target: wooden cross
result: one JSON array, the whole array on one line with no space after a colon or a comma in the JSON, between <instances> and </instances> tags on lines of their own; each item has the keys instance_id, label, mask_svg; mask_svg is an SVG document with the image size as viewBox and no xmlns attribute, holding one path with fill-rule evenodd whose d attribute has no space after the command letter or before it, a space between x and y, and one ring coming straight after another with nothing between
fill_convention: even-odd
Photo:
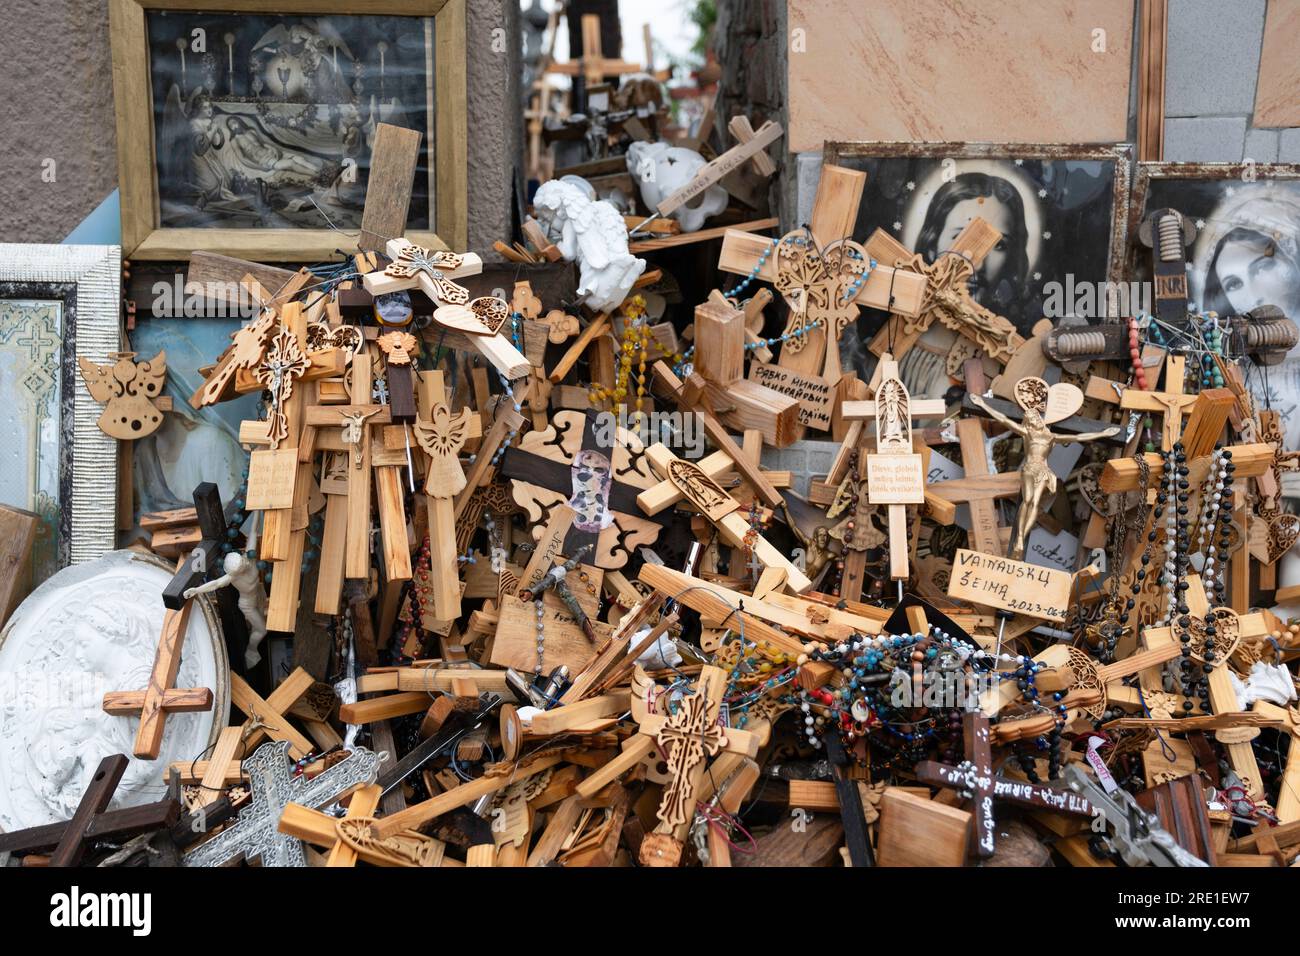
<instances>
[{"instance_id":1,"label":"wooden cross","mask_svg":"<svg viewBox=\"0 0 1300 956\"><path fill-rule=\"evenodd\" d=\"M282 326L275 334L262 362L256 367L255 374L258 381L270 395L267 436L269 447L273 450L290 435L286 410L296 382L307 370L309 362L297 338L291 330Z\"/></svg>"},{"instance_id":2,"label":"wooden cross","mask_svg":"<svg viewBox=\"0 0 1300 956\"><path fill-rule=\"evenodd\" d=\"M558 411L548 429L530 432L520 443L507 449L501 461L501 476L512 480L516 501L528 510L531 521L541 520L541 510L564 500L578 512L564 541L561 552L572 556L584 547L591 547L589 563L608 569L622 568L638 546L651 546L659 535L660 523L645 519L637 505L636 495L658 483L643 458L639 442L620 428L611 436L606 435L595 412ZM613 437L613 444L603 444L605 437Z\"/></svg>"},{"instance_id":3,"label":"wooden cross","mask_svg":"<svg viewBox=\"0 0 1300 956\"><path fill-rule=\"evenodd\" d=\"M678 458L663 444L657 443L646 450L646 456L655 470L664 480L638 495L637 502L646 514L655 515L685 498L716 528L728 545L751 550L766 567L780 569L786 573L786 585L797 594L811 589L812 584L805 574L768 541L752 529L740 512L740 504L718 485L700 466ZM717 452L712 458L730 468L736 467L736 461Z\"/></svg>"},{"instance_id":4,"label":"wooden cross","mask_svg":"<svg viewBox=\"0 0 1300 956\"><path fill-rule=\"evenodd\" d=\"M974 824L973 838L975 855L981 858L991 857L995 849L995 823L993 815L993 800L1002 800L1019 805L1089 817L1094 815L1091 805L1087 800L1068 790L1006 778L994 773L991 754L989 720L980 713L963 713L963 727L965 743L965 763L956 767L933 761L922 761L916 765L916 778L927 784L966 792L973 804Z\"/></svg>"},{"instance_id":5,"label":"wooden cross","mask_svg":"<svg viewBox=\"0 0 1300 956\"><path fill-rule=\"evenodd\" d=\"M0 833L0 853L27 854L64 847L65 858L72 857L71 865L79 864L87 843L106 840L119 841L172 826L181 818L182 808L179 800L170 793L163 799L154 803L115 810L105 810L128 763L127 757L118 754L103 759L82 798L81 805L92 808L87 816L13 832ZM108 798L99 803L106 789Z\"/></svg>"},{"instance_id":6,"label":"wooden cross","mask_svg":"<svg viewBox=\"0 0 1300 956\"><path fill-rule=\"evenodd\" d=\"M242 763L249 780L251 800L240 812L235 822L185 855L183 864L188 867L211 867L227 865L240 859L259 860L263 866L306 866L303 842L278 830L278 823L288 805L294 803L313 809L334 803L360 787L375 782L380 756L360 748L309 781L305 776L292 776L288 758L289 744L285 741L276 741L263 746Z\"/></svg>"},{"instance_id":7,"label":"wooden cross","mask_svg":"<svg viewBox=\"0 0 1300 956\"><path fill-rule=\"evenodd\" d=\"M1250 740L1258 734L1258 728L1230 728L1216 732L1216 736L1224 746L1228 760L1252 799L1261 801L1263 794L1262 778ZM1219 639L1231 639L1231 631L1235 630L1237 638L1243 640L1261 640L1269 635L1272 628L1262 613L1238 614L1220 606L1213 611ZM1239 703L1228 672L1228 653L1216 653L1208 679L1209 702L1212 713L1221 714L1239 712ZM1187 574L1184 596L1194 626L1209 619L1211 608L1199 574ZM1144 628L1144 636L1149 644L1161 643L1177 649L1180 642L1175 639L1171 628Z\"/></svg>"},{"instance_id":8,"label":"wooden cross","mask_svg":"<svg viewBox=\"0 0 1300 956\"><path fill-rule=\"evenodd\" d=\"M1290 738L1288 745L1285 770L1279 782L1279 790L1275 808L1278 821L1284 824L1300 821L1300 712L1296 706L1282 707L1264 700L1257 700L1253 706L1253 711L1271 720L1277 720Z\"/></svg>"},{"instance_id":9,"label":"wooden cross","mask_svg":"<svg viewBox=\"0 0 1300 956\"><path fill-rule=\"evenodd\" d=\"M376 838L373 833L374 816L382 794L382 787L371 783L352 794L345 817L341 819L297 803L288 803L277 824L279 832L311 844L329 849L325 867L353 867L359 861L375 866L434 867L442 865L445 847L442 842L414 831L408 831L386 838Z\"/></svg>"},{"instance_id":10,"label":"wooden cross","mask_svg":"<svg viewBox=\"0 0 1300 956\"><path fill-rule=\"evenodd\" d=\"M453 416L445 403L432 401L442 390L440 375L421 399L431 403L428 421L417 422L415 430L420 446L430 456L425 486L428 515L430 550L430 581L435 617L439 620L453 620L461 614L459 578L456 546L454 497L464 488L466 481L457 454L466 441L470 419L476 417L468 407Z\"/></svg>"},{"instance_id":11,"label":"wooden cross","mask_svg":"<svg viewBox=\"0 0 1300 956\"><path fill-rule=\"evenodd\" d=\"M920 317L928 284L924 276L905 270L897 270L883 260L867 272L868 259L857 245L845 245L851 238L867 174L827 164L822 170L809 227L813 246L799 246L797 241L807 238L801 230L777 240L737 230L726 230L718 264L720 270L778 284L782 274L777 252L783 243L788 253L787 279L779 290L791 305L791 319L786 332L804 333L788 340L778 361L782 366L804 374L823 374L833 381L838 379L839 358L837 348L828 348L863 306L886 309L911 317Z\"/></svg>"},{"instance_id":12,"label":"wooden cross","mask_svg":"<svg viewBox=\"0 0 1300 956\"><path fill-rule=\"evenodd\" d=\"M413 371L413 355L418 349L418 342L413 334L399 330L393 330L378 337L375 342L385 354L385 366L387 385L387 403L390 408L390 417L394 423L406 425L414 421L417 413L414 390Z\"/></svg>"},{"instance_id":13,"label":"wooden cross","mask_svg":"<svg viewBox=\"0 0 1300 956\"><path fill-rule=\"evenodd\" d=\"M889 352L897 357L905 354L933 322L937 321L975 343L986 355L1005 363L1024 342L1012 323L975 302L970 296L968 282L985 257L1002 238L1001 234L984 220L974 217L956 239L952 248L928 265L920 255L910 251L882 229L877 229L865 244L866 253L874 260L923 277L925 281L924 300L918 313L891 316L872 339L868 349L880 357Z\"/></svg>"},{"instance_id":14,"label":"wooden cross","mask_svg":"<svg viewBox=\"0 0 1300 956\"><path fill-rule=\"evenodd\" d=\"M156 759L161 749L165 718L168 713L208 712L213 706L213 691L208 688L177 689L173 687L180 667L182 647L192 605L188 600L179 610L168 609L165 613L162 630L148 686L142 691L121 691L105 693L102 706L105 712L113 716L139 716L140 721L135 740L134 755L142 759Z\"/></svg>"},{"instance_id":15,"label":"wooden cross","mask_svg":"<svg viewBox=\"0 0 1300 956\"><path fill-rule=\"evenodd\" d=\"M653 367L654 380L676 405L698 415L710 440L730 459L757 496L767 507L779 508L785 502L780 492L771 481L734 440L713 413L703 406L703 382L695 376L697 387L689 387L676 376L665 362L657 361Z\"/></svg>"},{"instance_id":16,"label":"wooden cross","mask_svg":"<svg viewBox=\"0 0 1300 956\"><path fill-rule=\"evenodd\" d=\"M723 726L719 722L720 707L727 681L726 672L721 668L704 665L691 695L680 697L671 713L645 713L638 717L639 733L664 750L670 779L656 813L658 823L642 842L639 859L643 866L674 867L679 864L686 835L695 816L698 796L709 757L724 751L751 757L757 753L758 735Z\"/></svg>"},{"instance_id":17,"label":"wooden cross","mask_svg":"<svg viewBox=\"0 0 1300 956\"><path fill-rule=\"evenodd\" d=\"M921 455L913 452L911 418L941 416L947 411L943 400L911 400L898 374L898 364L887 352L881 359L876 397L873 401L846 403L843 415L847 421L874 417L876 432L876 453L866 455L867 497L870 505L888 505L890 571L892 580L905 580L910 576L906 505L919 505L925 502L925 474Z\"/></svg>"},{"instance_id":18,"label":"wooden cross","mask_svg":"<svg viewBox=\"0 0 1300 956\"><path fill-rule=\"evenodd\" d=\"M584 14L581 19L581 29L583 48L582 56L578 60L562 63L550 63L545 72L574 76L582 76L588 86L598 85L607 77L614 77L641 72L648 67L619 59L606 59L602 51L600 19L599 14Z\"/></svg>"},{"instance_id":19,"label":"wooden cross","mask_svg":"<svg viewBox=\"0 0 1300 956\"><path fill-rule=\"evenodd\" d=\"M313 743L289 722L290 711L301 697L310 690L315 681L307 671L299 666L265 699L258 694L244 681L236 675L231 676L231 700L235 707L248 716L241 728L244 749L250 749L266 738L285 742L293 759L301 759L316 750Z\"/></svg>"},{"instance_id":20,"label":"wooden cross","mask_svg":"<svg viewBox=\"0 0 1300 956\"><path fill-rule=\"evenodd\" d=\"M1165 392L1147 391L1135 388L1124 388L1120 403L1122 409L1161 413L1162 417L1161 449L1169 452L1180 439L1183 427L1183 416L1190 414L1199 396L1184 394L1185 357L1171 354L1166 361Z\"/></svg>"},{"instance_id":21,"label":"wooden cross","mask_svg":"<svg viewBox=\"0 0 1300 956\"><path fill-rule=\"evenodd\" d=\"M467 342L511 381L528 373L530 362L499 332L509 316L509 305L503 300L488 296L470 300L469 290L452 280L482 272L482 259L475 253L459 254L428 249L402 239L393 239L386 245L391 262L381 271L370 271L362 277L366 290L376 297L394 292L418 289L435 303L434 321L442 327L465 334Z\"/></svg>"}]
</instances>

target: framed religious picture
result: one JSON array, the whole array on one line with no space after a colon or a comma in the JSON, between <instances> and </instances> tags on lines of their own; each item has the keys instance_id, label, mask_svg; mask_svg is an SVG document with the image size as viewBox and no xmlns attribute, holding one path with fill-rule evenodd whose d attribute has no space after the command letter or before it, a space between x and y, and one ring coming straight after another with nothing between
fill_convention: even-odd
<instances>
[{"instance_id":1,"label":"framed religious picture","mask_svg":"<svg viewBox=\"0 0 1300 956\"><path fill-rule=\"evenodd\" d=\"M1025 336L1041 318L1098 321L1104 314L1105 296L1079 295L1081 289L1096 292L1121 276L1125 250L1132 147L1126 144L1106 145L939 143L827 143L824 151L824 162L865 172L868 176L851 238L864 243L878 227L930 264L945 253L971 218L982 218L1001 233L1001 239L975 268L971 295L981 305L1010 321ZM900 361L900 376L915 397L941 397L951 384L947 363L957 335L934 322ZM873 364L866 345L885 319L885 312L867 309L841 339L842 364L865 375Z\"/></svg>"},{"instance_id":2,"label":"framed religious picture","mask_svg":"<svg viewBox=\"0 0 1300 956\"><path fill-rule=\"evenodd\" d=\"M1130 228L1133 235L1151 210L1175 209L1195 225L1195 237L1186 245L1189 311L1239 316L1266 304L1277 307L1291 319L1300 323L1300 164L1139 163L1135 180ZM1262 406L1280 411L1285 448L1300 447L1300 355L1293 353L1278 366L1269 367L1246 362L1246 383ZM1151 270L1150 249L1135 245L1133 266L1136 276L1149 278ZM1291 497L1300 496L1300 476L1284 475L1284 491Z\"/></svg>"},{"instance_id":3,"label":"framed religious picture","mask_svg":"<svg viewBox=\"0 0 1300 956\"><path fill-rule=\"evenodd\" d=\"M261 261L315 261L355 247L380 124L414 130L421 141L405 234L423 246L463 248L466 242L466 149L465 0L374 0L359 6L351 0L222 0L206 5L196 0L110 0L123 246L130 259L185 260L195 248Z\"/></svg>"},{"instance_id":4,"label":"framed religious picture","mask_svg":"<svg viewBox=\"0 0 1300 956\"><path fill-rule=\"evenodd\" d=\"M242 497L249 456L238 442L240 422L261 418L259 393L248 393L235 399L196 409L188 401L205 381L199 370L209 365L229 345L232 334L242 326L240 316L204 318L160 317L138 315L134 329L128 333L131 349L143 357L166 349L167 365L163 394L173 399L171 409L156 432L132 442L135 519L141 514L192 507L192 489L204 480L217 483L223 503Z\"/></svg>"},{"instance_id":5,"label":"framed religious picture","mask_svg":"<svg viewBox=\"0 0 1300 956\"><path fill-rule=\"evenodd\" d=\"M7 451L0 461L0 502L38 514L41 518L33 553L32 584L39 584L60 567L98 557L115 547L117 488L117 443L97 427L102 407L94 401L77 369L79 358L101 363L120 349L121 257L118 246L40 245L0 244L0 395L5 396L6 410L0 417L0 443Z\"/></svg>"}]
</instances>

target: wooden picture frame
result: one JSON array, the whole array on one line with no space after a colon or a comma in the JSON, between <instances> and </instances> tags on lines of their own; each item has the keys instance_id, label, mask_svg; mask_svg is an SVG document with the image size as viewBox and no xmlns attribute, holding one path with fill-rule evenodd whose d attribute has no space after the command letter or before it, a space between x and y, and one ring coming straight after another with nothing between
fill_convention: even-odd
<instances>
[{"instance_id":1,"label":"wooden picture frame","mask_svg":"<svg viewBox=\"0 0 1300 956\"><path fill-rule=\"evenodd\" d=\"M1133 237L1150 211L1167 207L1184 214L1196 227L1196 234L1187 246L1188 308L1238 316L1264 304L1276 306L1294 321L1300 321L1300 164L1210 163L1151 162L1137 164L1130 211L1129 232ZM1293 448L1300 439L1300 355L1294 352L1273 369L1249 364L1246 384L1260 404L1281 413L1284 447ZM1150 279L1151 249L1134 240L1128 265L1129 276L1137 280ZM1293 500L1298 494L1289 475L1284 482L1284 495Z\"/></svg>"},{"instance_id":2,"label":"wooden picture frame","mask_svg":"<svg viewBox=\"0 0 1300 956\"><path fill-rule=\"evenodd\" d=\"M99 429L97 422L103 407L93 400L76 366L81 358L102 364L121 346L121 249L117 246L0 244L0 300L31 299L61 303L60 424L58 566L95 559L115 548L117 504L117 442ZM26 508L23 502L6 502Z\"/></svg>"},{"instance_id":3,"label":"wooden picture frame","mask_svg":"<svg viewBox=\"0 0 1300 956\"><path fill-rule=\"evenodd\" d=\"M408 230L405 235L413 241L437 249L464 249L467 244L467 165L466 0L168 0L109 0L118 154L123 253L131 259L185 261L196 248L257 261L308 262L334 258L339 250L352 251L348 238L360 229L177 227L161 226L154 103L146 16L155 10L218 14L400 16L432 18L433 32L430 75L431 95L425 110L433 113L428 143L432 230Z\"/></svg>"}]
</instances>

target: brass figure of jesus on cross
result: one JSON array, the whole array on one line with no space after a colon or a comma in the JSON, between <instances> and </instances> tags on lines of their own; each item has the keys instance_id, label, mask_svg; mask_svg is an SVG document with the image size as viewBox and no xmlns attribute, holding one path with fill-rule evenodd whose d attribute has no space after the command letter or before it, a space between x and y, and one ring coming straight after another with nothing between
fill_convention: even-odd
<instances>
[{"instance_id":1,"label":"brass figure of jesus on cross","mask_svg":"<svg viewBox=\"0 0 1300 956\"><path fill-rule=\"evenodd\" d=\"M1055 493L1057 485L1056 474L1048 467L1047 458L1056 443L1084 442L1114 435L1120 430L1117 425L1098 432L1075 434L1056 434L1051 431L1044 419L1047 408L1048 386L1042 379L1028 377L1017 382L1014 388L1015 400L1024 411L1023 420L1019 423L990 407L979 394L971 394L970 399L994 419L1022 437L1024 444L1024 459L1021 469L1021 505L1008 555L1012 560L1022 560L1030 532L1036 523L1044 492Z\"/></svg>"}]
</instances>

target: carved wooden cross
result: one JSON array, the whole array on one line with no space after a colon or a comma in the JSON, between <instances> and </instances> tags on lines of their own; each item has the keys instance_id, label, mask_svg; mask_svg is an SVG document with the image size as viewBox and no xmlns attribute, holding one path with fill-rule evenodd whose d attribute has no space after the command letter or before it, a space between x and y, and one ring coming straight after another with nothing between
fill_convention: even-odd
<instances>
[{"instance_id":1,"label":"carved wooden cross","mask_svg":"<svg viewBox=\"0 0 1300 956\"><path fill-rule=\"evenodd\" d=\"M918 315L892 315L872 339L869 349L881 357L887 352L897 356L905 354L935 320L974 342L987 355L1005 363L1024 341L1011 322L976 303L969 294L968 281L985 257L1002 238L1001 234L984 220L975 217L963 230L950 249L929 265L919 255L910 251L882 229L877 229L865 244L866 253L878 262L925 278L924 300Z\"/></svg>"},{"instance_id":2,"label":"carved wooden cross","mask_svg":"<svg viewBox=\"0 0 1300 956\"><path fill-rule=\"evenodd\" d=\"M386 838L377 838L373 832L374 817L383 789L377 784L369 784L352 793L345 817L338 818L298 803L288 803L277 824L279 832L317 846L329 848L326 867L353 867L359 861L378 866L417 867L435 867L441 865L446 848L442 842L414 831L408 831Z\"/></svg>"},{"instance_id":3,"label":"carved wooden cross","mask_svg":"<svg viewBox=\"0 0 1300 956\"><path fill-rule=\"evenodd\" d=\"M274 450L290 434L286 410L296 382L307 370L309 362L292 331L282 326L274 336L262 362L255 370L256 378L270 395L267 436L270 449Z\"/></svg>"},{"instance_id":4,"label":"carved wooden cross","mask_svg":"<svg viewBox=\"0 0 1300 956\"><path fill-rule=\"evenodd\" d=\"M898 374L898 364L887 352L881 359L876 398L872 401L844 403L843 417L848 421L874 417L876 432L876 453L866 455L867 495L870 505L888 505L891 579L906 580L909 576L907 519L905 506L923 504L925 499L925 475L921 455L913 452L911 418L941 416L947 411L943 400L911 400Z\"/></svg>"},{"instance_id":5,"label":"carved wooden cross","mask_svg":"<svg viewBox=\"0 0 1300 956\"><path fill-rule=\"evenodd\" d=\"M156 759L161 749L165 718L168 712L181 713L210 711L213 705L212 689L207 688L173 688L180 667L182 646L193 602L186 601L179 610L168 609L165 614L162 630L148 686L142 691L120 691L105 693L103 701L103 711L113 716L140 716L133 753L141 759ZM184 556L178 565L178 571L190 559Z\"/></svg>"},{"instance_id":6,"label":"carved wooden cross","mask_svg":"<svg viewBox=\"0 0 1300 956\"><path fill-rule=\"evenodd\" d=\"M740 512L740 503L719 486L699 465L677 458L665 445L657 443L646 450L646 455L654 469L665 480L637 496L641 509L652 516L685 498L717 529L728 545L751 550L765 567L781 569L786 575L785 584L797 594L811 590L812 584L805 574L767 540L752 529ZM735 461L719 452L710 458L735 468Z\"/></svg>"},{"instance_id":7,"label":"carved wooden cross","mask_svg":"<svg viewBox=\"0 0 1300 956\"><path fill-rule=\"evenodd\" d=\"M695 816L697 797L709 758L723 751L753 757L759 744L757 735L719 725L720 706L727 682L726 671L707 664L702 669L692 694L680 698L670 713L646 713L639 718L639 733L655 741L666 754L670 782L665 788L657 813L658 822L653 832L643 839L640 854L641 865L673 868L679 864L685 837Z\"/></svg>"},{"instance_id":8,"label":"carved wooden cross","mask_svg":"<svg viewBox=\"0 0 1300 956\"><path fill-rule=\"evenodd\" d=\"M459 277L478 274L482 271L482 259L475 253L460 254L431 250L414 244L404 239L394 239L387 244L387 252L392 261L384 270L370 272L363 276L363 285L374 296L417 288L438 306L433 319L441 326L467 335L467 342L511 381L528 373L530 363L500 332L510 313L509 305L504 300L489 296L477 298L471 301L468 290L453 280Z\"/></svg>"},{"instance_id":9,"label":"carved wooden cross","mask_svg":"<svg viewBox=\"0 0 1300 956\"><path fill-rule=\"evenodd\" d=\"M454 497L465 487L466 479L457 456L467 437L469 421L474 415L472 409L465 408L454 416L446 404L437 401L432 407L428 422L418 421L415 430L420 445L429 456L425 487L428 512L430 551L430 585L436 619L444 621L459 618L461 611L456 546ZM441 392L441 382L434 391Z\"/></svg>"},{"instance_id":10,"label":"carved wooden cross","mask_svg":"<svg viewBox=\"0 0 1300 956\"><path fill-rule=\"evenodd\" d=\"M804 374L823 374L833 382L839 379L838 336L863 306L885 309L914 318L921 316L927 285L925 277L907 269L897 269L877 255L877 266L869 268L870 253L850 241L867 175L842 167L823 165L808 232L797 230L778 241L738 230L726 231L718 265L719 270L775 283L792 308L787 332L799 333L784 344L778 364Z\"/></svg>"},{"instance_id":11,"label":"carved wooden cross","mask_svg":"<svg viewBox=\"0 0 1300 956\"><path fill-rule=\"evenodd\" d=\"M1093 815L1091 804L1084 798L1068 790L1006 778L994 773L991 754L988 718L982 714L963 713L963 728L965 743L965 762L957 767L933 761L922 761L916 765L916 778L929 785L955 789L965 793L972 802L974 853L981 858L991 857L995 849L993 801L1001 800L1024 806L1088 817Z\"/></svg>"},{"instance_id":12,"label":"carved wooden cross","mask_svg":"<svg viewBox=\"0 0 1300 956\"><path fill-rule=\"evenodd\" d=\"M1166 361L1165 392L1147 391L1135 388L1125 388L1120 399L1120 408L1132 411L1159 412L1162 416L1161 448L1166 451L1170 451L1182 436L1183 416L1190 414L1199 396L1184 394L1185 357L1171 354Z\"/></svg>"}]
</instances>

